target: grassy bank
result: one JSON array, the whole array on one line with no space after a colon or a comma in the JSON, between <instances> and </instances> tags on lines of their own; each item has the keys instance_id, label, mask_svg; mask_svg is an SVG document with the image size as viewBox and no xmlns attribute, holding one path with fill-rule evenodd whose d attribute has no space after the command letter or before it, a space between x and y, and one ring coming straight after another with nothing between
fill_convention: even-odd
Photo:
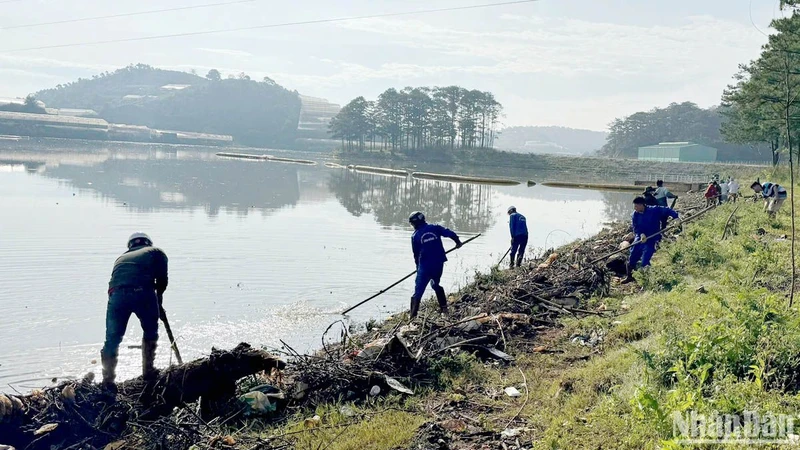
<instances>
[{"instance_id":1,"label":"grassy bank","mask_svg":"<svg viewBox=\"0 0 800 450\"><path fill-rule=\"evenodd\" d=\"M395 167L421 166L433 164L450 166L461 173L473 173L480 168L506 169L533 172L543 178L534 180L538 182L544 180L556 181L565 179L604 180L611 174L631 180L661 177L675 181L692 179L696 181L704 181L713 174L738 174L751 175L762 171L763 167L727 163L721 164L675 163L587 157L513 153L487 149L460 149L455 151L445 150L420 151L408 153L368 152L336 152L336 158L345 164L358 164L389 165Z\"/></svg>"},{"instance_id":2,"label":"grassy bank","mask_svg":"<svg viewBox=\"0 0 800 450\"><path fill-rule=\"evenodd\" d=\"M156 420L126 413L128 407L139 406L135 397L117 401L110 412L125 417L124 428L109 429L105 407L96 420L79 414L73 418L87 427L64 448L90 442L98 448L121 441L124 448L161 449L387 449L566 448L683 448L674 432L675 415L697 414L794 413L799 409L800 323L786 297L790 285L788 204L776 220L768 220L759 202L722 205L686 224L682 232L665 238L652 267L636 274L637 283L622 285L604 268L586 264L617 248L628 228L624 224L548 253L515 270L493 269L450 297L450 315L440 318L430 298L413 327L404 313L359 329L343 329L323 335L323 347L316 355L298 355L286 347L289 363L285 370L248 376L240 384L240 393L264 383L280 387L286 397L270 417L243 418L235 401L212 418L200 419L196 405L182 405ZM94 386L89 379L46 391L58 418L28 423L31 433L84 408ZM704 201L698 195L681 197L678 206L687 214ZM26 403L41 402L41 393L22 398ZM52 448L31 442L31 449ZM5 419L0 415L0 438Z\"/></svg>"},{"instance_id":3,"label":"grassy bank","mask_svg":"<svg viewBox=\"0 0 800 450\"><path fill-rule=\"evenodd\" d=\"M302 412L282 426L261 429L259 437L301 435L293 443L299 448L360 449L425 448L495 448L502 442L509 448L685 448L673 434L674 414L743 414L746 410L764 414L795 414L799 411L800 319L788 304L790 231L788 207L772 222L761 211L761 202L724 205L687 226L677 240L664 242L650 269L636 274L638 286L613 284L610 294L587 299L582 307L606 313L563 317L559 324L530 338L508 335L506 351L517 358L511 365L483 361L462 353L440 358L437 383L410 397L395 395L356 404L342 403ZM511 282L513 275L507 271L495 271L475 281L479 285L489 283L497 287ZM315 412L327 427L319 430L304 429L303 420ZM509 398L502 390L513 385L523 395Z\"/></svg>"}]
</instances>

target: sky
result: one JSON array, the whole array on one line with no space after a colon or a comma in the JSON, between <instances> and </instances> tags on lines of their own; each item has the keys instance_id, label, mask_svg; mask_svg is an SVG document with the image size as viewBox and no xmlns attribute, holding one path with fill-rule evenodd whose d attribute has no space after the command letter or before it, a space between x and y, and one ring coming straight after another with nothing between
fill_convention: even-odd
<instances>
[{"instance_id":1,"label":"sky","mask_svg":"<svg viewBox=\"0 0 800 450\"><path fill-rule=\"evenodd\" d=\"M18 97L82 77L137 63L204 74L214 67L225 75L246 72L255 80L267 76L289 89L343 104L360 95L372 100L389 87L455 85L492 92L504 108L503 125L553 125L602 130L615 118L675 102L692 101L703 107L715 105L739 65L757 57L769 31L769 21L781 15L777 0L547 0L474 9L268 28L201 35L33 50L24 49L60 45L328 19L497 3L503 0L243 0L221 6L90 21L6 29L15 26L212 3L229 3L235 0L52 0L0 0L0 97Z\"/></svg>"}]
</instances>

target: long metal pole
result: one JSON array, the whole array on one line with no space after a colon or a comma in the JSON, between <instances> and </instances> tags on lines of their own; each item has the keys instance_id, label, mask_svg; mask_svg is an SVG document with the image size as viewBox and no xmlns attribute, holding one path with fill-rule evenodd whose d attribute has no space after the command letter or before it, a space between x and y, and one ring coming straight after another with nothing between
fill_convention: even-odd
<instances>
[{"instance_id":1,"label":"long metal pole","mask_svg":"<svg viewBox=\"0 0 800 450\"><path fill-rule=\"evenodd\" d=\"M344 315L356 308L381 295L404 281L417 273L417 269L399 280L368 298L345 310L340 314ZM478 234L462 242L462 246L481 236L481 234ZM444 254L448 254L457 249L457 247L453 247Z\"/></svg>"}]
</instances>

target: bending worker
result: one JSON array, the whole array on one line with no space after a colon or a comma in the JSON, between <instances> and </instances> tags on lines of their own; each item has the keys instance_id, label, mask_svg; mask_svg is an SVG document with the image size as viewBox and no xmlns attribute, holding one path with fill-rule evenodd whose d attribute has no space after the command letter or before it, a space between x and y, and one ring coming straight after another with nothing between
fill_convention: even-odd
<instances>
[{"instance_id":1,"label":"bending worker","mask_svg":"<svg viewBox=\"0 0 800 450\"><path fill-rule=\"evenodd\" d=\"M440 309L443 314L447 312L447 301L444 289L439 285L443 272L444 264L447 260L441 237L451 238L456 243L456 248L460 248L462 244L456 233L442 226L434 224L428 224L423 213L418 211L410 215L409 222L415 230L411 237L413 254L417 270L414 294L411 298L410 313L411 320L417 316L421 300L426 288L429 283L435 292Z\"/></svg>"},{"instance_id":2,"label":"bending worker","mask_svg":"<svg viewBox=\"0 0 800 450\"><path fill-rule=\"evenodd\" d=\"M767 212L770 218L775 218L778 211L779 211L787 197L787 192L785 188L775 183L769 182L760 183L758 180L752 183L751 188L756 194L760 194L764 200L764 211Z\"/></svg>"},{"instance_id":3,"label":"bending worker","mask_svg":"<svg viewBox=\"0 0 800 450\"><path fill-rule=\"evenodd\" d=\"M511 238L510 261L510 267L515 268L515 260L517 268L521 265L528 242L528 231L525 216L517 212L516 207L512 206L508 208L507 212L510 217L509 223Z\"/></svg>"},{"instance_id":4,"label":"bending worker","mask_svg":"<svg viewBox=\"0 0 800 450\"><path fill-rule=\"evenodd\" d=\"M143 233L134 233L128 240L128 250L115 261L113 268L108 291L109 297L106 315L106 332L105 343L101 353L104 386L113 389L119 347L125 333L130 315L134 314L138 317L143 331L142 350L142 371L144 379L152 379L157 373L154 367L154 362L158 337L158 320L163 311L161 305L168 282L168 259L163 251L153 246L152 241L149 236Z\"/></svg>"},{"instance_id":5,"label":"bending worker","mask_svg":"<svg viewBox=\"0 0 800 450\"><path fill-rule=\"evenodd\" d=\"M634 212L632 215L632 225L633 231L636 236L631 246L631 250L630 257L627 269L627 278L622 282L627 283L633 281L632 273L641 261L641 267L646 267L650 265L650 261L656 250L656 246L662 237L661 234L654 235L661 231L660 222L669 217L676 219L678 218L678 213L670 208L659 206L646 206L646 200L642 197L637 197L633 200L634 208Z\"/></svg>"}]
</instances>

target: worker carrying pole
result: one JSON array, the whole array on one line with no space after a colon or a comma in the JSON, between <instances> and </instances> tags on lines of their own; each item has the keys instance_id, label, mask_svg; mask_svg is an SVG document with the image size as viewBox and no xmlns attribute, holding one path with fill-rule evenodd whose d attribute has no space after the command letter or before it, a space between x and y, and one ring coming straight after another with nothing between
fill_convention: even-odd
<instances>
[{"instance_id":1,"label":"worker carrying pole","mask_svg":"<svg viewBox=\"0 0 800 450\"><path fill-rule=\"evenodd\" d=\"M157 374L154 365L158 336L158 321L163 312L161 302L168 283L168 258L162 250L153 246L153 242L146 233L134 233L129 237L127 245L128 250L115 261L109 283L105 342L101 352L103 375L103 387L113 391L117 390L114 382L120 344L124 336L130 316L134 314L138 317L143 331L142 350L142 375L145 380L153 379Z\"/></svg>"},{"instance_id":2,"label":"worker carrying pole","mask_svg":"<svg viewBox=\"0 0 800 450\"><path fill-rule=\"evenodd\" d=\"M633 281L632 274L641 261L641 267L646 267L650 265L650 261L661 238L661 223L671 216L675 220L680 216L676 211L670 208L661 206L648 206L645 198L637 197L633 200L634 210L632 217L632 226L635 238L631 248L630 257L627 267L626 277L622 283L628 283Z\"/></svg>"},{"instance_id":3,"label":"worker carrying pole","mask_svg":"<svg viewBox=\"0 0 800 450\"><path fill-rule=\"evenodd\" d=\"M418 313L422 297L428 284L433 288L442 314L446 314L448 310L446 295L444 289L440 286L440 282L444 266L447 259L441 238L446 237L451 239L456 243L456 248L460 248L463 244L457 234L451 230L440 225L428 224L422 212L416 211L410 215L409 222L415 230L411 237L413 254L417 270L414 293L411 298L410 311L410 318L414 319Z\"/></svg>"}]
</instances>

